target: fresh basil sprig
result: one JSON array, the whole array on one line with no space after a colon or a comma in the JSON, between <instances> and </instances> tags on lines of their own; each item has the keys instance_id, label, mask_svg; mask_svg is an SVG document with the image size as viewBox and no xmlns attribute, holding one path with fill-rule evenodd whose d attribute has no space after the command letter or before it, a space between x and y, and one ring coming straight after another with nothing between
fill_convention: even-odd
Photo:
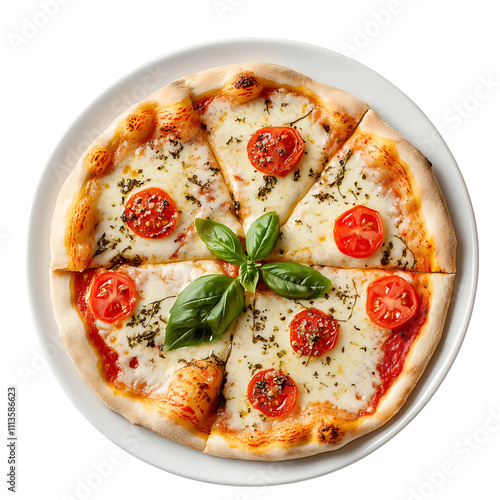
<instances>
[{"instance_id":1,"label":"fresh basil sprig","mask_svg":"<svg viewBox=\"0 0 500 500\"><path fill-rule=\"evenodd\" d=\"M172 350L182 347L198 345L221 338L233 322L245 308L245 290L254 293L261 275L269 288L279 295L291 299L312 299L320 297L328 291L332 285L330 280L311 267L291 262L279 262L263 264L255 261L265 258L274 248L280 236L279 216L274 212L269 212L258 218L251 226L246 236L247 254L242 243L233 231L225 225L205 219L196 219L195 224L199 237L216 257L240 266L237 278L224 275L205 275L193 281L180 293L170 311L170 317L166 330L164 350Z\"/></svg>"},{"instance_id":2,"label":"fresh basil sprig","mask_svg":"<svg viewBox=\"0 0 500 500\"><path fill-rule=\"evenodd\" d=\"M221 338L231 324L244 309L245 301L245 295L243 287L236 278L221 274L201 276L188 285L178 296L170 312L170 317L166 328L164 350L171 350L182 347L197 345Z\"/></svg>"}]
</instances>

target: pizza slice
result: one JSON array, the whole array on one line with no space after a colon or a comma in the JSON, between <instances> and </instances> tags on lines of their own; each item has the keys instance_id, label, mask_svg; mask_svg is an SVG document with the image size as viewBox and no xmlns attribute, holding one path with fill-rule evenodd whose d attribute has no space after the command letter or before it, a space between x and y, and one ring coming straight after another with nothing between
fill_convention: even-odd
<instances>
[{"instance_id":1,"label":"pizza slice","mask_svg":"<svg viewBox=\"0 0 500 500\"><path fill-rule=\"evenodd\" d=\"M332 266L360 268L399 268L430 272L455 272L456 239L448 210L429 161L413 146L396 132L373 111L369 110L355 131L294 210L287 222L282 226L282 237L273 253L272 258Z\"/></svg>"},{"instance_id":2,"label":"pizza slice","mask_svg":"<svg viewBox=\"0 0 500 500\"><path fill-rule=\"evenodd\" d=\"M87 150L64 185L58 198L51 227L52 268L76 271L98 267L116 267L122 264L158 263L209 258L210 254L197 236L193 221L197 217L210 218L231 227L238 235L243 235L240 223L235 217L231 198L200 124L195 115L184 82L178 81L158 91L118 118L110 126Z\"/></svg>"},{"instance_id":3,"label":"pizza slice","mask_svg":"<svg viewBox=\"0 0 500 500\"><path fill-rule=\"evenodd\" d=\"M453 275L445 274L413 273L400 271L339 269L323 267L317 269L332 281L333 288L320 298L313 300L293 300L278 296L269 290L262 290L247 297L247 309L238 321L226 370L226 381L223 391L223 401L207 442L206 452L216 455L253 460L278 460L306 456L335 449L382 425L398 411L417 382L439 341L452 291Z\"/></svg>"},{"instance_id":4,"label":"pizza slice","mask_svg":"<svg viewBox=\"0 0 500 500\"><path fill-rule=\"evenodd\" d=\"M106 405L135 424L140 425L168 438L202 451L219 401L223 378L223 369L229 349L232 327L220 338L209 343L188 346L172 351L163 351L163 343L170 310L180 292L195 279L204 276L223 276L222 267L215 261L196 261L134 267L122 266L113 271L101 268L81 272L51 271L51 284L55 315L66 348L85 381Z\"/></svg>"},{"instance_id":5,"label":"pizza slice","mask_svg":"<svg viewBox=\"0 0 500 500\"><path fill-rule=\"evenodd\" d=\"M332 156L351 133L367 109L367 105L358 99L342 91L314 81L287 68L267 63L254 63L216 68L186 78L196 112L206 128L208 138L234 198L240 220L246 230L255 219L266 212L276 211L282 221L286 221L296 203L306 192Z\"/></svg>"}]
</instances>

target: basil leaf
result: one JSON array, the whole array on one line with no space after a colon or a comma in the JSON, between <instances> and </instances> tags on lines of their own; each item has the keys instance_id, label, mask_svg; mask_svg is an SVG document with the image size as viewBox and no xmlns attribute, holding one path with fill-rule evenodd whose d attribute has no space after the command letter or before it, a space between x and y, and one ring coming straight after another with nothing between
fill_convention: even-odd
<instances>
[{"instance_id":1,"label":"basil leaf","mask_svg":"<svg viewBox=\"0 0 500 500\"><path fill-rule=\"evenodd\" d=\"M233 322L245 308L245 292L243 287L239 281L235 279L223 295L220 300L207 319L207 323L211 328L214 336L215 334L218 339L226 332Z\"/></svg>"},{"instance_id":2,"label":"basil leaf","mask_svg":"<svg viewBox=\"0 0 500 500\"><path fill-rule=\"evenodd\" d=\"M188 346L193 346L219 339L227 330L231 324L244 309L245 299L244 289L237 279L224 275L205 275L193 281L180 293L170 311L170 316L165 333L164 350L171 350Z\"/></svg>"},{"instance_id":3,"label":"basil leaf","mask_svg":"<svg viewBox=\"0 0 500 500\"><path fill-rule=\"evenodd\" d=\"M230 263L240 265L244 263L247 259L243 246L241 242L233 231L225 225L205 219L196 218L195 223L196 229L200 238L206 245L211 252L217 257Z\"/></svg>"},{"instance_id":4,"label":"basil leaf","mask_svg":"<svg viewBox=\"0 0 500 500\"><path fill-rule=\"evenodd\" d=\"M274 248L280 235L280 227L279 216L274 212L269 212L255 220L250 227L246 236L246 243L248 256L252 260L257 260L266 257Z\"/></svg>"},{"instance_id":5,"label":"basil leaf","mask_svg":"<svg viewBox=\"0 0 500 500\"><path fill-rule=\"evenodd\" d=\"M254 293L259 279L259 275L258 268L262 264L258 264L251 261L248 261L240 267L238 278L240 282L247 291Z\"/></svg>"},{"instance_id":6,"label":"basil leaf","mask_svg":"<svg viewBox=\"0 0 500 500\"><path fill-rule=\"evenodd\" d=\"M331 281L313 268L303 265L291 262L284 262L282 263L272 263L266 264L261 267L262 276L268 287L281 296L292 299L313 299L323 296L332 286Z\"/></svg>"}]
</instances>

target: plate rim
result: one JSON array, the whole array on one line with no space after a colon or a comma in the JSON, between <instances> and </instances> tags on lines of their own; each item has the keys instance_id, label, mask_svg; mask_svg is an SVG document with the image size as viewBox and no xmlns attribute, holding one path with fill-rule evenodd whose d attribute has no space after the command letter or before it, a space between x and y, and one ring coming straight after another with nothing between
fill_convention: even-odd
<instances>
[{"instance_id":1,"label":"plate rim","mask_svg":"<svg viewBox=\"0 0 500 500\"><path fill-rule=\"evenodd\" d=\"M310 52L318 57L340 61L370 75L408 104L413 111L420 113L438 139L437 148L441 155L447 157L458 184L461 188L470 230L467 250L471 255L469 284L465 310L462 314L458 332L427 388L422 394L414 394L414 400L405 404L398 415L375 431L354 441L339 450L304 458L280 462L266 462L225 459L203 454L177 444L155 435L145 438L155 447L159 437L167 448L181 447L195 454L201 461L214 462L209 473L201 474L179 469L148 456L148 446L135 450L127 449L102 421L90 414L92 408L84 406L96 395L77 396L67 371L69 357L63 347L62 356L51 357L47 362L67 396L81 413L96 429L122 449L151 465L183 477L215 484L235 486L255 486L285 484L309 479L330 473L352 464L370 454L389 441L408 425L426 405L438 389L455 361L466 334L473 310L477 287L479 262L477 227L472 204L462 173L450 150L433 124L416 104L402 91L378 73L360 62L326 48L300 41L274 38L228 38L190 45L162 55L130 71L90 102L68 128L54 149L41 174L31 210L28 233L27 274L29 296L38 340L43 347L49 339L46 328L53 332L53 325L47 315L52 315L52 309L47 313L46 308L47 296L42 304L41 273L39 251L40 241L36 236L42 226L41 222L42 212L38 208L45 200L47 185L55 159L74 134L78 124L93 114L98 103L116 93L117 89L155 65L172 63L181 58L188 59L198 57L206 52L229 50L229 54L260 49L265 46L272 58L281 50L294 49L299 52ZM233 464L229 469L252 469L252 473L246 473L247 480L235 479L230 474L214 476L213 469L218 467L217 463L229 461ZM105 407L98 399L97 402L110 414L106 417L116 422L123 421L123 426L137 427ZM340 461L336 459L348 447L353 450L346 460ZM460 291L456 282L453 294L465 293ZM437 361L437 353L433 353L432 363ZM449 316L443 334L448 332ZM453 219L454 226L457 231L457 220ZM307 462L312 467L300 467ZM138 432L152 433L141 428ZM271 464L275 464L274 473L269 473L273 468ZM81 387L82 379L75 384ZM73 375L78 373L73 365ZM48 283L48 267L45 272Z\"/></svg>"}]
</instances>

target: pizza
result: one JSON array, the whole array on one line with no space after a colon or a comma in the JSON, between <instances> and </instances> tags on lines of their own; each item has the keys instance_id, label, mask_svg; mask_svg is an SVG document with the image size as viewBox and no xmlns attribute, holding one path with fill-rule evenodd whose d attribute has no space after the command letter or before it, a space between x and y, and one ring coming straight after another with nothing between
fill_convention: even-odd
<instances>
[{"instance_id":1,"label":"pizza","mask_svg":"<svg viewBox=\"0 0 500 500\"><path fill-rule=\"evenodd\" d=\"M446 204L429 161L364 102L347 93L280 66L267 63L245 63L207 70L175 81L124 112L87 148L58 195L51 227L51 294L54 313L65 347L84 380L106 406L132 422L169 439L211 455L249 460L286 460L331 451L383 425L399 411L417 383L438 344L444 328L455 275L456 238Z\"/></svg>"}]
</instances>

